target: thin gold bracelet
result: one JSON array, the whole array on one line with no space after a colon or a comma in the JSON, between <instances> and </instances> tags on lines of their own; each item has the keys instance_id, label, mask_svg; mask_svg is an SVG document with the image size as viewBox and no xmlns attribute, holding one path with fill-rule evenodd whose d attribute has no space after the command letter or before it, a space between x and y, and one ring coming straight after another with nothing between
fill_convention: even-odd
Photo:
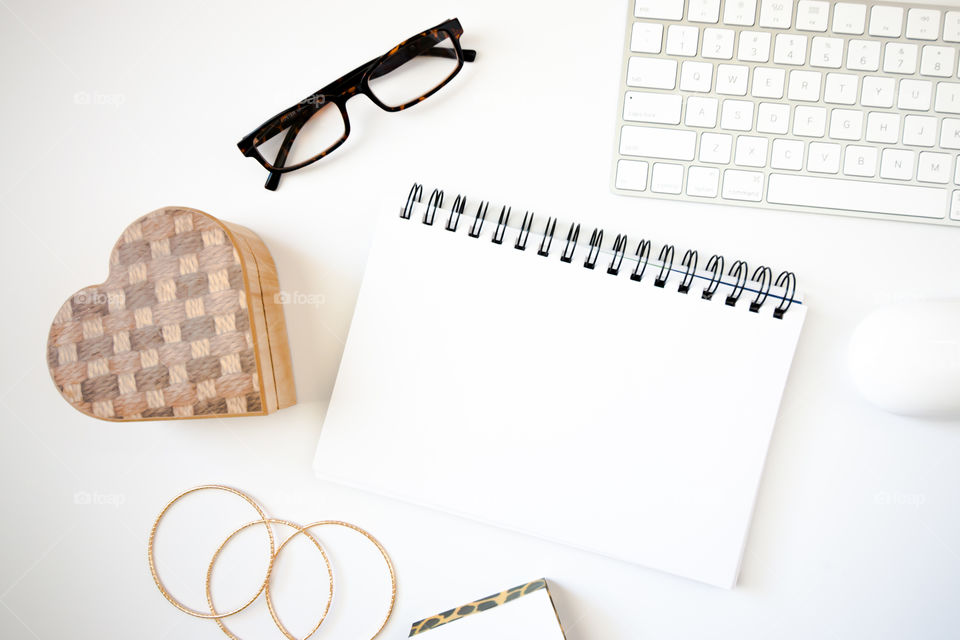
<instances>
[{"instance_id":1,"label":"thin gold bracelet","mask_svg":"<svg viewBox=\"0 0 960 640\"><path fill-rule=\"evenodd\" d=\"M307 536L314 544L320 552L323 558L327 569L329 581L329 592L325 608L317 624L303 640L310 638L321 626L329 612L332 603L334 590L334 581L332 567L328 556L322 545L311 533L305 532ZM205 583L206 597L212 613L216 613L212 598L211 587L211 579L214 565L223 548L238 534L249 527L264 523L260 520L247 523L230 534L221 544L214 553L208 566ZM286 539L277 549L273 557L273 562L290 539L302 530L301 525L286 520L270 518L265 521L269 524L281 524L296 530L296 532ZM270 596L269 576L266 588L268 606L274 621L278 627L288 638L292 637L280 621L273 608ZM221 619L214 618L221 630L232 640L241 640L233 632L228 629Z\"/></svg>"},{"instance_id":2,"label":"thin gold bracelet","mask_svg":"<svg viewBox=\"0 0 960 640\"><path fill-rule=\"evenodd\" d=\"M275 543L272 528L267 522L267 517L263 510L255 500L245 493L231 487L220 485L202 485L184 491L169 502L158 515L151 530L148 543L148 560L150 571L156 585L165 598L172 604L183 612L195 617L209 619L219 619L234 615L250 606L266 588L272 572L275 550ZM180 499L192 493L203 490L221 490L241 497L255 509L261 518L258 522L263 522L269 536L270 548L270 556L265 578L260 588L248 602L235 610L225 613L206 613L192 609L180 602L171 595L162 582L157 572L154 555L154 543L158 526L161 520L170 508Z\"/></svg>"}]
</instances>

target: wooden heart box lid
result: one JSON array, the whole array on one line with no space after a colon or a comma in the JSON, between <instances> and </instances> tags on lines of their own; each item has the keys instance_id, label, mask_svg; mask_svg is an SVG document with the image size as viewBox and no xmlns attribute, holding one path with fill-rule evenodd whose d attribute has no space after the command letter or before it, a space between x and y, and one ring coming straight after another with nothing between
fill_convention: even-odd
<instances>
[{"instance_id":1,"label":"wooden heart box lid","mask_svg":"<svg viewBox=\"0 0 960 640\"><path fill-rule=\"evenodd\" d=\"M277 272L267 247L255 233L239 225L224 222L198 210L182 207L166 207L149 213L127 227L111 252L108 281L79 290L60 308L49 331L47 351L48 368L59 391L77 410L100 419L121 421L262 415L295 404L295 390Z\"/></svg>"}]
</instances>

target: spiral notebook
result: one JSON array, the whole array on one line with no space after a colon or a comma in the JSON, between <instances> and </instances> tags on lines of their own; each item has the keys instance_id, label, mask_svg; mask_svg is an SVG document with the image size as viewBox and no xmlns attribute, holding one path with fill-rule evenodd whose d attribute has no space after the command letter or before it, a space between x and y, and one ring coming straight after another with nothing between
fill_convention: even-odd
<instances>
[{"instance_id":1,"label":"spiral notebook","mask_svg":"<svg viewBox=\"0 0 960 640\"><path fill-rule=\"evenodd\" d=\"M629 236L475 202L434 191L427 199L416 184L404 204L384 215L372 247L340 369L316 453L315 470L319 477L722 587L735 585L768 447L806 310L793 276L718 255L709 257Z\"/></svg>"}]
</instances>

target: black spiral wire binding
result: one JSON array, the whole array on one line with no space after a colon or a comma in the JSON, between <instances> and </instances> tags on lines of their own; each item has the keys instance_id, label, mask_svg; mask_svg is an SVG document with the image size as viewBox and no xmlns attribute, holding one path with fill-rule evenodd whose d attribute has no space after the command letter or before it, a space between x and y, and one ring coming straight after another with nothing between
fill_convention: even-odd
<instances>
[{"instance_id":1,"label":"black spiral wire binding","mask_svg":"<svg viewBox=\"0 0 960 640\"><path fill-rule=\"evenodd\" d=\"M731 266L727 275L733 278L732 290L725 300L726 306L735 306L745 290L748 282L756 283L757 293L748 306L751 312L759 313L774 287L782 290L782 294L773 294L779 301L772 314L774 318L781 319L796 301L796 275L789 271L781 272L774 282L772 270L766 266L759 266L749 278L749 266L745 261L737 260ZM710 301L723 283L725 260L722 255L712 255L705 268L710 272L710 281L702 291L701 298ZM688 294L697 275L698 253L694 250L687 250L682 259L683 275L677 292ZM653 285L661 288L665 287L673 267L675 249L672 245L664 245L659 254L660 268ZM642 239L637 246L635 254L636 264L629 278L634 281L641 281L649 263L651 252L651 241ZM608 274L619 275L626 252L628 242L626 234L618 234L612 248L612 257L607 270ZM603 229L596 228L592 232L584 267L594 269L602 251ZM562 262L571 263L577 247L581 224L573 223L569 228L560 258ZM423 224L433 225L437 212L443 206L444 190L434 189L429 198L422 219ZM466 196L457 195L445 225L448 231L456 232L467 203ZM549 216L537 252L539 256L549 257L558 220ZM409 191L405 205L400 215L402 219L410 219L417 204L422 202L423 186L415 182ZM469 237L478 238L485 223L489 207L489 201L481 201L468 231ZM519 250L525 250L534 224L534 214L526 211L514 247ZM513 208L503 206L491 239L496 244L502 244Z\"/></svg>"},{"instance_id":2,"label":"black spiral wire binding","mask_svg":"<svg viewBox=\"0 0 960 640\"><path fill-rule=\"evenodd\" d=\"M501 211L498 221L497 226L494 231L491 241L496 244L501 244L503 240L504 234L509 221L510 214L513 209L504 206Z\"/></svg>"},{"instance_id":3,"label":"black spiral wire binding","mask_svg":"<svg viewBox=\"0 0 960 640\"><path fill-rule=\"evenodd\" d=\"M445 227L447 231L455 232L459 224L460 218L466 206L466 197L461 195L457 195L452 208ZM457 218L453 218L455 214Z\"/></svg>"},{"instance_id":4,"label":"black spiral wire binding","mask_svg":"<svg viewBox=\"0 0 960 640\"><path fill-rule=\"evenodd\" d=\"M590 269L594 269L601 248L603 236L603 229L595 228L591 235L589 246L588 254L584 262L584 267Z\"/></svg>"},{"instance_id":5,"label":"black spiral wire binding","mask_svg":"<svg viewBox=\"0 0 960 640\"><path fill-rule=\"evenodd\" d=\"M736 283L732 292L726 297L725 304L728 306L735 306L743 292L746 284L749 268L746 262L741 260L736 260L727 274L736 278Z\"/></svg>"},{"instance_id":6,"label":"black spiral wire binding","mask_svg":"<svg viewBox=\"0 0 960 640\"><path fill-rule=\"evenodd\" d=\"M711 271L711 280L703 290L701 298L705 300L711 300L719 285L722 279L724 268L724 259L722 255L714 254L708 261L706 269Z\"/></svg>"},{"instance_id":7,"label":"black spiral wire binding","mask_svg":"<svg viewBox=\"0 0 960 640\"><path fill-rule=\"evenodd\" d=\"M571 225L566 238L566 243L560 258L562 262L571 263L576 247L580 230L580 224L576 223L571 224Z\"/></svg>"},{"instance_id":8,"label":"black spiral wire binding","mask_svg":"<svg viewBox=\"0 0 960 640\"><path fill-rule=\"evenodd\" d=\"M525 250L534 218L534 214L530 212L525 212L524 216L518 236L514 246L515 249L521 250Z\"/></svg>"},{"instance_id":9,"label":"black spiral wire binding","mask_svg":"<svg viewBox=\"0 0 960 640\"><path fill-rule=\"evenodd\" d=\"M406 219L410 219L412 212L415 203L419 203L422 198L423 189L422 185L418 183L414 183L410 191L404 208L401 213L401 218Z\"/></svg>"},{"instance_id":10,"label":"black spiral wire binding","mask_svg":"<svg viewBox=\"0 0 960 640\"><path fill-rule=\"evenodd\" d=\"M784 271L778 275L775 286L785 289L783 298L774 311L773 316L777 319L782 319L786 311L792 306L796 292L796 278L794 272Z\"/></svg>"},{"instance_id":11,"label":"black spiral wire binding","mask_svg":"<svg viewBox=\"0 0 960 640\"><path fill-rule=\"evenodd\" d=\"M698 252L694 250L687 250L682 260L682 266L686 268L684 275L678 288L678 292L685 294L689 292L690 287L695 276L698 260Z\"/></svg>"},{"instance_id":12,"label":"black spiral wire binding","mask_svg":"<svg viewBox=\"0 0 960 640\"><path fill-rule=\"evenodd\" d=\"M654 283L656 287L663 288L668 280L672 268L674 257L674 247L671 245L666 245L661 249L658 260L661 264L659 273Z\"/></svg>"},{"instance_id":13,"label":"black spiral wire binding","mask_svg":"<svg viewBox=\"0 0 960 640\"><path fill-rule=\"evenodd\" d=\"M478 238L485 220L489 206L489 202L480 201L475 218L468 232L469 237Z\"/></svg>"},{"instance_id":14,"label":"black spiral wire binding","mask_svg":"<svg viewBox=\"0 0 960 640\"><path fill-rule=\"evenodd\" d=\"M637 247L635 256L638 262L630 276L630 279L637 282L641 281L648 263L651 249L651 242L648 240L641 240Z\"/></svg>"},{"instance_id":15,"label":"black spiral wire binding","mask_svg":"<svg viewBox=\"0 0 960 640\"><path fill-rule=\"evenodd\" d=\"M613 257L607 269L607 273L611 275L618 275L626 252L627 242L627 234L618 234L615 240L613 248Z\"/></svg>"},{"instance_id":16,"label":"black spiral wire binding","mask_svg":"<svg viewBox=\"0 0 960 640\"><path fill-rule=\"evenodd\" d=\"M772 270L766 266L760 266L755 271L751 279L754 282L758 283L758 291L756 297L750 302L749 310L757 314L769 295L773 279Z\"/></svg>"},{"instance_id":17,"label":"black spiral wire binding","mask_svg":"<svg viewBox=\"0 0 960 640\"><path fill-rule=\"evenodd\" d=\"M556 228L557 220L556 218L548 217L548 219L540 245L537 253L539 256L548 257L552 243Z\"/></svg>"},{"instance_id":18,"label":"black spiral wire binding","mask_svg":"<svg viewBox=\"0 0 960 640\"><path fill-rule=\"evenodd\" d=\"M432 225L435 218L437 209L442 206L444 194L443 190L434 189L428 201L427 208L424 214L422 222L427 225Z\"/></svg>"}]
</instances>

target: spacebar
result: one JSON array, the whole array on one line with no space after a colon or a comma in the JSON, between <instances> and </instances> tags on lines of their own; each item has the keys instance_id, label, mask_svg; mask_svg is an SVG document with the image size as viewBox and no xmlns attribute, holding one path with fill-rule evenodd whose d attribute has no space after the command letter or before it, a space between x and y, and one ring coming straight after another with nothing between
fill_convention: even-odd
<instances>
[{"instance_id":1,"label":"spacebar","mask_svg":"<svg viewBox=\"0 0 960 640\"><path fill-rule=\"evenodd\" d=\"M871 182L782 174L769 174L767 203L842 210L943 219L946 213L948 202L948 191L944 189L875 182Z\"/></svg>"}]
</instances>

